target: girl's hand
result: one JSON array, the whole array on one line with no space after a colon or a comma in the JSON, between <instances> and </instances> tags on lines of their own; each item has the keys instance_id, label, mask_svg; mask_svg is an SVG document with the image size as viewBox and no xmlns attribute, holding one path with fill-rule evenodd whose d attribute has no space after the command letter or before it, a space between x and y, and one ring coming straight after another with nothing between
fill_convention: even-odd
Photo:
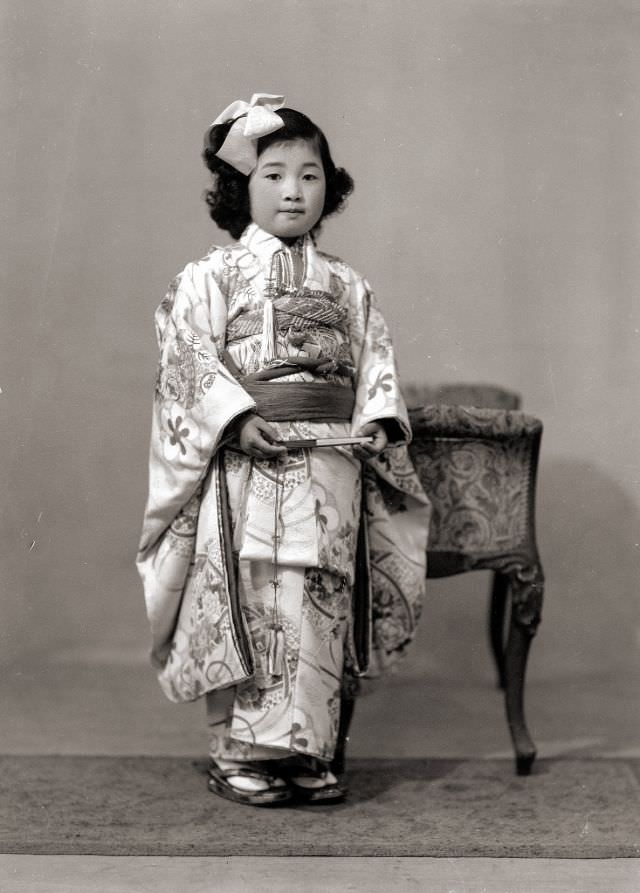
<instances>
[{"instance_id":1,"label":"girl's hand","mask_svg":"<svg viewBox=\"0 0 640 893\"><path fill-rule=\"evenodd\" d=\"M365 460L376 456L384 450L388 444L388 438L384 427L379 422L370 422L362 428L359 433L363 436L373 436L373 439L368 443L352 447L354 454L360 458Z\"/></svg>"},{"instance_id":2,"label":"girl's hand","mask_svg":"<svg viewBox=\"0 0 640 893\"><path fill-rule=\"evenodd\" d=\"M285 455L287 451L286 446L274 444L277 439L277 432L262 418L254 413L241 417L236 427L236 437L239 443L240 450L249 456L261 459L271 459Z\"/></svg>"}]
</instances>

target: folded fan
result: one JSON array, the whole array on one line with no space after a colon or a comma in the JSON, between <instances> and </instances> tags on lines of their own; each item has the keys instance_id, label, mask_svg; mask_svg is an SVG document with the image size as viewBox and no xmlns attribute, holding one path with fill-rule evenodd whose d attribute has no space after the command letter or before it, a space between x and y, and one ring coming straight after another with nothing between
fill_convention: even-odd
<instances>
[{"instance_id":1,"label":"folded fan","mask_svg":"<svg viewBox=\"0 0 640 893\"><path fill-rule=\"evenodd\" d=\"M274 441L278 445L283 445L291 449L311 448L322 447L331 447L357 445L374 442L373 436L355 436L351 437L329 437L302 439L291 439Z\"/></svg>"}]
</instances>

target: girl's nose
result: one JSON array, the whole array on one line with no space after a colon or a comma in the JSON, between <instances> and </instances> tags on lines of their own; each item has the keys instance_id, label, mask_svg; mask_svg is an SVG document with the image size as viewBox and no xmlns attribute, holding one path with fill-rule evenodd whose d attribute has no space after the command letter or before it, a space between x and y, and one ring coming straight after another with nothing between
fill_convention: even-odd
<instances>
[{"instance_id":1,"label":"girl's nose","mask_svg":"<svg viewBox=\"0 0 640 893\"><path fill-rule=\"evenodd\" d=\"M283 193L285 199L294 201L299 199L301 195L299 184L296 178L289 178L284 183Z\"/></svg>"}]
</instances>

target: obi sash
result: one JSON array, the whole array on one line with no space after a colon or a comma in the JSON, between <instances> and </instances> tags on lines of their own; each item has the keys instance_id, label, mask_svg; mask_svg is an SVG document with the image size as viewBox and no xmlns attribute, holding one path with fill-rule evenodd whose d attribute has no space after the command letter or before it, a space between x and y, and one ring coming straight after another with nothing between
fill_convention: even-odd
<instances>
[{"instance_id":1,"label":"obi sash","mask_svg":"<svg viewBox=\"0 0 640 893\"><path fill-rule=\"evenodd\" d=\"M355 403L355 394L352 388L329 382L284 382L277 384L266 381L242 381L242 385L257 404L256 412L267 421L289 421L302 420L329 421L349 421L352 416Z\"/></svg>"}]
</instances>

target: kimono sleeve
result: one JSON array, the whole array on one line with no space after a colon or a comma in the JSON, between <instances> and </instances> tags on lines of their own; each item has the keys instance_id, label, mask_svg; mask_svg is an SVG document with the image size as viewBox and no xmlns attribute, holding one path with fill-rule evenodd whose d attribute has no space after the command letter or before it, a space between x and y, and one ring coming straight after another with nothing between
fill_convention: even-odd
<instances>
[{"instance_id":1,"label":"kimono sleeve","mask_svg":"<svg viewBox=\"0 0 640 893\"><path fill-rule=\"evenodd\" d=\"M149 467L149 493L139 551L139 558L155 545L198 489L228 425L239 415L255 406L254 401L219 361L213 320L224 336L226 308L223 296L210 273L205 276L191 263L172 283L155 316L156 330L160 354L153 409Z\"/></svg>"},{"instance_id":2,"label":"kimono sleeve","mask_svg":"<svg viewBox=\"0 0 640 893\"><path fill-rule=\"evenodd\" d=\"M357 283L360 325L356 337L359 354L357 362L356 399L352 422L352 433L358 435L367 423L376 421L384 424L392 444L405 444L411 441L411 429L404 400L401 393L392 342L386 323L376 303L375 297L366 279L360 279Z\"/></svg>"},{"instance_id":3,"label":"kimono sleeve","mask_svg":"<svg viewBox=\"0 0 640 893\"><path fill-rule=\"evenodd\" d=\"M388 329L366 280L360 278L358 300L359 314L355 315L354 359L357 363L356 402L352 423L353 433L358 434L367 423L376 421L385 425L389 438L389 447L365 463L363 479L365 532L369 561L370 603L369 612L370 646L367 665L360 665L360 672L373 678L391 667L405 654L414 636L425 591L426 566L430 504L410 459L407 445L411 437L411 429L405 404L400 389L393 348Z\"/></svg>"}]
</instances>

